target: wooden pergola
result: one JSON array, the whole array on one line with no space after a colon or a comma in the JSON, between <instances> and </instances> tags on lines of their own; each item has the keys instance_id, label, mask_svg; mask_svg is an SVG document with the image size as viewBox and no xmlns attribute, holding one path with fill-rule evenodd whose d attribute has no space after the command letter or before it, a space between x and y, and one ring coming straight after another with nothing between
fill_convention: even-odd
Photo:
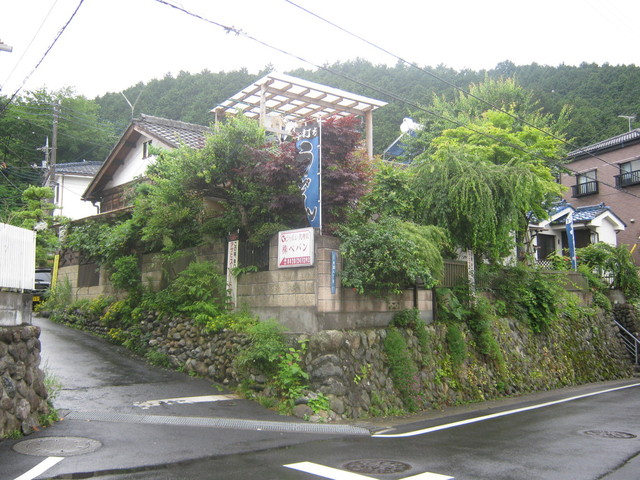
<instances>
[{"instance_id":1,"label":"wooden pergola","mask_svg":"<svg viewBox=\"0 0 640 480\"><path fill-rule=\"evenodd\" d=\"M280 73L270 73L244 89L213 109L216 123L225 115L243 115L258 120L265 129L283 135L290 133L285 126L291 122L300 123L305 120L318 119L326 117L356 115L364 118L366 145L369 156L373 156L373 111L388 103Z\"/></svg>"}]
</instances>

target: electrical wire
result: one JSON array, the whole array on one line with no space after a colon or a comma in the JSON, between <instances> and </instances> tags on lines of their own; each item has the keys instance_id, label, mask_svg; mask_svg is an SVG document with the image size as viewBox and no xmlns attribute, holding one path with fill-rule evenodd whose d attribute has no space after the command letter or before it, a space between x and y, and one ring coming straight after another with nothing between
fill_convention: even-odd
<instances>
[{"instance_id":1,"label":"electrical wire","mask_svg":"<svg viewBox=\"0 0 640 480\"><path fill-rule=\"evenodd\" d=\"M33 69L25 78L17 89L4 105L0 109L0 115L2 115L8 107L14 100L22 89L28 80L39 67L47 56L76 15L80 8L84 2L84 0L80 0L76 8L70 17L65 24L57 34L53 41Z\"/></svg>"},{"instance_id":2,"label":"electrical wire","mask_svg":"<svg viewBox=\"0 0 640 480\"><path fill-rule=\"evenodd\" d=\"M305 12L326 23L382 52L391 56L401 62L426 74L437 80L442 82L464 94L469 96L500 112L508 115L514 119L554 139L559 141L568 146L574 151L580 151L581 149L572 144L565 139L543 129L487 101L447 80L442 78L430 71L421 67L414 62L409 61L370 41L336 24L313 12L297 4L291 0L283 0L287 3ZM584 152L591 157L599 160L611 166L617 166L617 164L613 164L590 152Z\"/></svg>"},{"instance_id":3,"label":"electrical wire","mask_svg":"<svg viewBox=\"0 0 640 480\"><path fill-rule=\"evenodd\" d=\"M499 138L489 135L457 120L449 118L437 112L435 112L397 95L353 78L343 73L333 70L326 66L316 64L302 57L258 39L235 27L228 26L206 18L177 5L171 3L166 0L154 0L159 3L184 13L188 15L224 29L227 33L233 33L258 43L270 49L274 50L329 73L338 76L393 99L401 102L411 107L419 110L461 127L527 154L551 163L555 162L536 153L528 151L516 145L511 144ZM565 144L570 145L562 139L533 125L530 125L545 134L564 142ZM498 108L478 97L477 99L497 110L502 111ZM640 196L623 189L624 193L640 199ZM399 57L395 57L411 65L412 64ZM605 186L614 187L604 182L600 182ZM293 5L298 6L289 0L285 0ZM524 123L529 124L523 120L513 117ZM616 166L602 159L599 159L606 163ZM573 173L571 169L564 167L569 171ZM514 114L504 112L512 116ZM420 69L422 72L427 70ZM460 89L456 85L455 88ZM596 158L600 158L593 155Z\"/></svg>"},{"instance_id":4,"label":"electrical wire","mask_svg":"<svg viewBox=\"0 0 640 480\"><path fill-rule=\"evenodd\" d=\"M45 16L38 29L18 60L15 64L13 68L9 73L4 83L6 84L9 80L21 62L28 51L39 34L42 28L51 14L51 13L57 4L58 0L55 0L53 4Z\"/></svg>"}]
</instances>

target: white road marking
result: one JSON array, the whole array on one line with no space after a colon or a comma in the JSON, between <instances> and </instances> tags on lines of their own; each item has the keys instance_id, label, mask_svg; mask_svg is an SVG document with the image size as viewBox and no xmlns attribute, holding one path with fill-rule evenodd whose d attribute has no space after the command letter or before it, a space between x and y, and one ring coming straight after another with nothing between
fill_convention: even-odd
<instances>
[{"instance_id":1,"label":"white road marking","mask_svg":"<svg viewBox=\"0 0 640 480\"><path fill-rule=\"evenodd\" d=\"M640 383L628 385L604 390L576 396L526 407L506 411L460 421L436 426L410 432L395 434L375 434L371 436L374 438L400 438L416 436L475 423L510 415L529 411L547 407L599 395L616 391L640 386Z\"/></svg>"},{"instance_id":2,"label":"white road marking","mask_svg":"<svg viewBox=\"0 0 640 480\"><path fill-rule=\"evenodd\" d=\"M64 457L49 457L43 461L27 472L19 476L14 480L32 480L43 473L51 468L64 459Z\"/></svg>"},{"instance_id":3,"label":"white road marking","mask_svg":"<svg viewBox=\"0 0 640 480\"><path fill-rule=\"evenodd\" d=\"M285 467L301 471L332 480L373 480L373 477L366 476L310 462L300 462L298 463L283 465ZM454 477L426 472L424 473L405 478L399 480L454 480Z\"/></svg>"},{"instance_id":4,"label":"white road marking","mask_svg":"<svg viewBox=\"0 0 640 480\"><path fill-rule=\"evenodd\" d=\"M239 396L232 394L226 394L224 395L211 395L203 396L185 397L162 399L134 403L134 406L146 409L162 405L185 404L189 404L235 400L240 398Z\"/></svg>"}]
</instances>

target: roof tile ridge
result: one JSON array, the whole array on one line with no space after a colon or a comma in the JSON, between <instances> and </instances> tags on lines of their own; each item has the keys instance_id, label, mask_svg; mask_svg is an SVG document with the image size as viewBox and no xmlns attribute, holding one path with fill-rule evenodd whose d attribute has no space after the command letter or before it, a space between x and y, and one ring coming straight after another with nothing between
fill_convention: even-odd
<instances>
[{"instance_id":1,"label":"roof tile ridge","mask_svg":"<svg viewBox=\"0 0 640 480\"><path fill-rule=\"evenodd\" d=\"M197 124L176 120L159 117L143 114L141 114L140 119L140 123L146 123L169 127L172 128L177 128L192 131L196 131L201 132L210 131L210 127L205 126Z\"/></svg>"}]
</instances>

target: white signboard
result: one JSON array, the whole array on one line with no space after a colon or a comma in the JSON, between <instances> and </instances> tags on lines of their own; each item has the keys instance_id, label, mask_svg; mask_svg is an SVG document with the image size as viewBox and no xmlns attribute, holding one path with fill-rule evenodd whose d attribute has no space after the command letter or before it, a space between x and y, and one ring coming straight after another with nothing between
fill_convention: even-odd
<instances>
[{"instance_id":1,"label":"white signboard","mask_svg":"<svg viewBox=\"0 0 640 480\"><path fill-rule=\"evenodd\" d=\"M279 232L278 241L278 268L286 268L312 266L314 263L314 229L310 227L308 228Z\"/></svg>"},{"instance_id":2,"label":"white signboard","mask_svg":"<svg viewBox=\"0 0 640 480\"><path fill-rule=\"evenodd\" d=\"M234 268L238 267L238 260L239 240L233 240L228 242L227 265L227 287L231 300L234 305L237 303L237 279L232 273Z\"/></svg>"}]
</instances>

